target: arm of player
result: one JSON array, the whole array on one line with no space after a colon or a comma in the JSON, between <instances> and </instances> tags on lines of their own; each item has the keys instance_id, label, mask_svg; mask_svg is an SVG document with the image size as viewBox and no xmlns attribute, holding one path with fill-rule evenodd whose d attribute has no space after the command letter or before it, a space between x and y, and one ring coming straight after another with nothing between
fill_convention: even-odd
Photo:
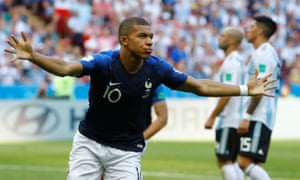
<instances>
[{"instance_id":1,"label":"arm of player","mask_svg":"<svg viewBox=\"0 0 300 180\"><path fill-rule=\"evenodd\" d=\"M214 109L211 113L207 120L206 119L205 125L205 129L212 129L213 126L216 118L223 110L224 108L228 103L230 99L230 97L226 96L228 97L222 97L219 99L217 104Z\"/></svg>"},{"instance_id":2,"label":"arm of player","mask_svg":"<svg viewBox=\"0 0 300 180\"><path fill-rule=\"evenodd\" d=\"M16 55L15 56L15 58L11 61L16 61L17 59L24 60L28 60L42 68L47 71L58 76L77 76L81 74L83 68L80 62L76 61L69 61L67 62L62 59L52 57L41 54L33 50L33 48L28 38L23 31L21 34L22 40L19 40L15 35L11 35L10 37L6 42L14 49L5 49L4 51L8 53Z\"/></svg>"},{"instance_id":3,"label":"arm of player","mask_svg":"<svg viewBox=\"0 0 300 180\"><path fill-rule=\"evenodd\" d=\"M166 101L160 101L153 104L153 107L156 115L156 119L152 121L152 122L147 128L144 132L144 137L147 141L149 139L164 127L166 126L168 118L168 114L167 105Z\"/></svg>"},{"instance_id":4,"label":"arm of player","mask_svg":"<svg viewBox=\"0 0 300 180\"><path fill-rule=\"evenodd\" d=\"M190 76L189 76L185 82L176 89L178 90L195 93L200 96L240 96L241 94L241 89L239 85L234 85L226 84L211 80L203 79L196 79ZM255 73L247 84L248 90L248 95L251 96L262 95L272 97L274 96L266 91L277 88L277 86L275 86L269 85L272 83L276 81L276 79L269 79L271 80L267 79L273 75L271 73L266 75L259 79L257 78L258 74L258 72L256 69Z\"/></svg>"},{"instance_id":5,"label":"arm of player","mask_svg":"<svg viewBox=\"0 0 300 180\"><path fill-rule=\"evenodd\" d=\"M255 96L251 98L251 101L247 109L246 113L250 115L255 111L255 109L259 103L262 97L263 96ZM249 118L247 117L243 117L243 119L240 123L238 128L237 131L239 134L243 134L248 132L250 124Z\"/></svg>"}]
</instances>

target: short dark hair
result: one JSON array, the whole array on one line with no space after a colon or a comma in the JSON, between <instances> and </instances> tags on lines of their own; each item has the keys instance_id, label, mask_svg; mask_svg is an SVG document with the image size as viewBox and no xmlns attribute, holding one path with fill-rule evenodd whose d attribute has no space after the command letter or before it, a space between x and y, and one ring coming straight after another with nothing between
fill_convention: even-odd
<instances>
[{"instance_id":1,"label":"short dark hair","mask_svg":"<svg viewBox=\"0 0 300 180\"><path fill-rule=\"evenodd\" d=\"M275 21L269 17L265 16L257 16L253 18L256 22L257 22L258 26L262 27L264 30L264 35L268 40L277 30L277 25Z\"/></svg>"},{"instance_id":2,"label":"short dark hair","mask_svg":"<svg viewBox=\"0 0 300 180\"><path fill-rule=\"evenodd\" d=\"M125 19L121 22L121 23L119 27L119 33L118 35L120 39L120 36L124 35L128 35L129 34L131 30L134 25L149 25L151 24L144 19L140 17L130 17Z\"/></svg>"}]
</instances>

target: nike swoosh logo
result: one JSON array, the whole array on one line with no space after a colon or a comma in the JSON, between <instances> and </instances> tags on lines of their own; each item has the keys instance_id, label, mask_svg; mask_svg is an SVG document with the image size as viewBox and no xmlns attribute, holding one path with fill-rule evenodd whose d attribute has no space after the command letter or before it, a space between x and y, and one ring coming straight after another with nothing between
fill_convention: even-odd
<instances>
[{"instance_id":1,"label":"nike swoosh logo","mask_svg":"<svg viewBox=\"0 0 300 180\"><path fill-rule=\"evenodd\" d=\"M109 84L109 86L114 86L122 84L120 83L122 82L117 82L115 83L110 81Z\"/></svg>"}]
</instances>

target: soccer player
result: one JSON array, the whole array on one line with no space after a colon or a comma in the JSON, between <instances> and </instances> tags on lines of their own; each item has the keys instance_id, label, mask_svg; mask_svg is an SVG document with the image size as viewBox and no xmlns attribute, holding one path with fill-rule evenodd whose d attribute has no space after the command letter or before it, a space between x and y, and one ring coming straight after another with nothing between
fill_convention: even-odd
<instances>
[{"instance_id":1,"label":"soccer player","mask_svg":"<svg viewBox=\"0 0 300 180\"><path fill-rule=\"evenodd\" d=\"M239 135L237 133L237 128L241 120L245 103L245 97L242 96L238 97L232 97L229 96L225 97L221 97L205 123L205 128L210 130L213 126L217 117L219 117L219 120L216 126L215 135L215 153L217 158L217 162L218 166L221 170L222 174L224 180L244 180L244 175L242 171L236 162L240 143ZM231 84L236 85L245 83L246 77L246 70L245 63L242 59L238 51L238 49L243 38L243 33L239 28L235 27L227 27L221 34L218 40L218 44L219 48L223 50L225 55L225 58L221 67L219 71L220 81L227 84Z\"/></svg>"},{"instance_id":2,"label":"soccer player","mask_svg":"<svg viewBox=\"0 0 300 180\"><path fill-rule=\"evenodd\" d=\"M153 42L152 43L153 34L150 24L144 19L140 17L130 17L123 20L120 25L118 37L120 45L120 50L110 50L89 55L77 61L65 61L60 58L47 56L37 52L33 49L27 36L22 31L20 40L14 34L6 41L13 49L5 49L5 51L14 55L12 61L19 59L24 60L28 60L49 72L58 76L71 76L80 77L86 75L90 75L89 106L85 118L80 122L78 130L74 137L73 144L70 155L69 163L69 167L67 179L71 180L92 179L100 179L103 173L106 180L123 180L142 179L141 166L141 159L145 143L143 132L146 126L145 121L148 115L153 92L160 84L164 84L172 89L188 92L191 92L200 96L234 96L247 95L254 96L258 95L273 96L266 91L276 88L275 86L268 85L277 79L269 79L271 74L266 75L260 79L257 78L258 70L253 76L247 84L239 85L231 85L204 79L196 79L181 72L177 71L163 59L151 55Z\"/></svg>"},{"instance_id":3,"label":"soccer player","mask_svg":"<svg viewBox=\"0 0 300 180\"><path fill-rule=\"evenodd\" d=\"M164 93L164 87L161 85L155 89L155 90L153 94L152 101L152 106L150 107L148 119L147 117L146 122L146 128L143 133L144 134L144 138L146 142L145 148L143 149L144 153L147 147L147 141L153 136L157 133L164 127L166 126L168 118L168 111L165 94ZM153 107L156 117L155 119L152 118L151 111ZM103 176L101 180L104 180L104 176Z\"/></svg>"},{"instance_id":4,"label":"soccer player","mask_svg":"<svg viewBox=\"0 0 300 180\"><path fill-rule=\"evenodd\" d=\"M258 96L252 97L242 121L238 128L238 131L241 135L241 142L239 156L239 165L252 180L269 180L270 178L268 174L261 165L265 163L269 149L271 139L272 129L273 129L276 117L276 113L277 101L280 94L278 89L274 89L270 92L274 95L274 98L263 96ZM251 56L248 69L248 74L252 76L257 68L259 72L259 78L271 71L273 78L279 79L281 70L281 62L276 52L276 51L268 41L271 36L276 32L277 26L275 22L271 18L264 16L258 16L253 18L253 20L249 26L245 29L245 35L248 42L252 44L255 50Z\"/></svg>"}]
</instances>

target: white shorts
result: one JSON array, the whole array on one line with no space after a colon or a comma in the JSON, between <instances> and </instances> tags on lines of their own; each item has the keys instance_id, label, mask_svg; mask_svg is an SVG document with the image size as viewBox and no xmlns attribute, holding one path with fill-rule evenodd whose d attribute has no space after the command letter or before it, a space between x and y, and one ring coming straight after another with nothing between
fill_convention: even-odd
<instances>
[{"instance_id":1,"label":"white shorts","mask_svg":"<svg viewBox=\"0 0 300 180\"><path fill-rule=\"evenodd\" d=\"M141 162L142 152L138 152L126 151L121 150L100 144L86 137L77 131L74 137L72 149L70 153L69 162L69 168L68 173L67 180L100 180L103 175L105 180L142 180L141 167Z\"/></svg>"}]
</instances>

